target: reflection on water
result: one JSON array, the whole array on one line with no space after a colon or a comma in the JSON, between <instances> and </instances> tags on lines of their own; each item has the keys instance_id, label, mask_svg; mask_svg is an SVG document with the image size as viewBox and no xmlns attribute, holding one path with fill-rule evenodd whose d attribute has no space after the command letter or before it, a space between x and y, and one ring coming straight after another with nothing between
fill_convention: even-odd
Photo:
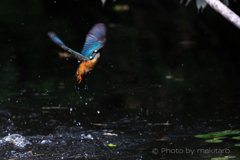
<instances>
[{"instance_id":1,"label":"reflection on water","mask_svg":"<svg viewBox=\"0 0 240 160\"><path fill-rule=\"evenodd\" d=\"M102 84L90 79L99 79L106 74L98 73L98 68L82 84L78 85L72 80L65 76L60 80L63 81L55 84L56 78L50 78L47 83L42 80L41 87L37 88L26 87L25 89L14 86L13 89L9 89L10 94L2 98L1 104L2 108L1 113L1 137L11 134L19 134L25 136L30 143L20 151L10 143L2 143L1 147L6 148L1 151L1 156L6 158L25 157L31 158L36 157L46 159L53 156L56 158L91 158L95 159L104 158L125 158L134 159L164 157L177 158L178 154L165 153L160 149L167 148L172 150L189 148L193 149L214 147L221 149L226 147L231 150L232 154L237 155L233 142L227 140L220 144L213 146L193 137L193 135L234 128L238 126L238 119L237 114L232 113L234 106L225 103L221 100L226 98L226 93L221 93L215 92L219 89L211 86L198 87L189 89L189 81L181 80L176 80L177 78L171 78L167 75L159 78L159 80L151 80L143 85L142 75L137 73L123 72L112 70L107 72L109 80ZM212 157L211 154L196 153L192 156L207 158ZM153 148L158 149L159 154L152 153ZM182 153L182 157L188 157L188 153ZM97 85L105 85L103 88ZM214 156L221 156L218 154L214 154ZM33 82L33 86L38 86ZM50 85L43 86L45 83ZM60 72L66 72L65 69ZM229 121L228 117L232 117Z\"/></svg>"}]
</instances>

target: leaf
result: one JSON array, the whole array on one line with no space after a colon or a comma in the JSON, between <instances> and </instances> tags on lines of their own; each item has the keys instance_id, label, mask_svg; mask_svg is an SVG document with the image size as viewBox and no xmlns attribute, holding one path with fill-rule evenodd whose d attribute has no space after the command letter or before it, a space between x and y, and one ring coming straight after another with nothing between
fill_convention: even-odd
<instances>
[{"instance_id":1,"label":"leaf","mask_svg":"<svg viewBox=\"0 0 240 160\"><path fill-rule=\"evenodd\" d=\"M207 139L209 140L205 140L205 142L210 143L219 143L224 141L217 139L215 139L217 140L213 139Z\"/></svg>"},{"instance_id":2,"label":"leaf","mask_svg":"<svg viewBox=\"0 0 240 160\"><path fill-rule=\"evenodd\" d=\"M227 160L229 158L221 157L217 157L215 158L211 158L211 160Z\"/></svg>"},{"instance_id":3,"label":"leaf","mask_svg":"<svg viewBox=\"0 0 240 160\"><path fill-rule=\"evenodd\" d=\"M226 130L224 131L218 132L214 132L202 135L194 135L194 137L199 138L215 138L222 139L226 138L227 135L232 135L239 134L240 132L239 130Z\"/></svg>"},{"instance_id":4,"label":"leaf","mask_svg":"<svg viewBox=\"0 0 240 160\"><path fill-rule=\"evenodd\" d=\"M196 0L196 3L198 10L203 10L207 5L206 1L204 0Z\"/></svg>"},{"instance_id":5,"label":"leaf","mask_svg":"<svg viewBox=\"0 0 240 160\"><path fill-rule=\"evenodd\" d=\"M227 130L225 131L221 131L224 133L225 132L226 135L231 135L240 134L240 131L238 130Z\"/></svg>"},{"instance_id":6,"label":"leaf","mask_svg":"<svg viewBox=\"0 0 240 160\"><path fill-rule=\"evenodd\" d=\"M240 136L236 136L238 137L232 137L232 139L240 140Z\"/></svg>"},{"instance_id":7,"label":"leaf","mask_svg":"<svg viewBox=\"0 0 240 160\"><path fill-rule=\"evenodd\" d=\"M189 4L191 0L188 0L185 5L186 6Z\"/></svg>"},{"instance_id":8,"label":"leaf","mask_svg":"<svg viewBox=\"0 0 240 160\"><path fill-rule=\"evenodd\" d=\"M104 6L106 1L107 0L101 0L102 2L103 7Z\"/></svg>"},{"instance_id":9,"label":"leaf","mask_svg":"<svg viewBox=\"0 0 240 160\"><path fill-rule=\"evenodd\" d=\"M188 0L185 4L186 7L190 2L192 0ZM180 3L181 5L183 1L183 0L181 0Z\"/></svg>"},{"instance_id":10,"label":"leaf","mask_svg":"<svg viewBox=\"0 0 240 160\"><path fill-rule=\"evenodd\" d=\"M240 147L240 144L236 144L233 146Z\"/></svg>"},{"instance_id":11,"label":"leaf","mask_svg":"<svg viewBox=\"0 0 240 160\"><path fill-rule=\"evenodd\" d=\"M210 134L205 134L203 135L194 135L194 137L199 138L212 138L212 135Z\"/></svg>"},{"instance_id":12,"label":"leaf","mask_svg":"<svg viewBox=\"0 0 240 160\"><path fill-rule=\"evenodd\" d=\"M111 144L108 144L109 147L116 147L116 145L109 143Z\"/></svg>"},{"instance_id":13,"label":"leaf","mask_svg":"<svg viewBox=\"0 0 240 160\"><path fill-rule=\"evenodd\" d=\"M203 9L201 10L205 9L206 5L207 7L207 2L206 4L205 0L196 0L196 3L198 10ZM227 6L229 6L229 0L220 0ZM192 0L187 0L187 3L186 1L185 6L187 6L191 1ZM182 4L184 0L180 0L180 4ZM236 0L232 0L235 2L236 2Z\"/></svg>"},{"instance_id":14,"label":"leaf","mask_svg":"<svg viewBox=\"0 0 240 160\"><path fill-rule=\"evenodd\" d=\"M234 130L224 130L226 131L216 132L211 133L213 136L215 138L224 136L231 135L239 134L240 132L240 131L236 130L232 131Z\"/></svg>"}]
</instances>

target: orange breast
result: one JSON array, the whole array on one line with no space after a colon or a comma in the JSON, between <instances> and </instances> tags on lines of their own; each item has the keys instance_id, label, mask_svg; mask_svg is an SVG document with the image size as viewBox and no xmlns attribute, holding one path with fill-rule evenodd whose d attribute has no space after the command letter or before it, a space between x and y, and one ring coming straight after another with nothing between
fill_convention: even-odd
<instances>
[{"instance_id":1,"label":"orange breast","mask_svg":"<svg viewBox=\"0 0 240 160\"><path fill-rule=\"evenodd\" d=\"M80 64L78 70L76 74L76 77L80 77L78 76L85 74L90 71L94 68L98 61L99 60L93 59L92 60L86 61L85 60L81 63Z\"/></svg>"}]
</instances>

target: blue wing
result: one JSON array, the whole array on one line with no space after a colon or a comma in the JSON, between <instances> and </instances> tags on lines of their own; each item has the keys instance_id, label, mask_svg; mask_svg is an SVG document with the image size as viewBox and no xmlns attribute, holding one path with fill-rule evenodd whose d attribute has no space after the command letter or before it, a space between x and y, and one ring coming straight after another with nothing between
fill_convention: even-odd
<instances>
[{"instance_id":1,"label":"blue wing","mask_svg":"<svg viewBox=\"0 0 240 160\"><path fill-rule=\"evenodd\" d=\"M54 32L48 32L48 36L52 39L52 41L58 45L65 50L69 52L75 57L81 60L83 60L83 59L87 61L89 60L89 58L84 56L68 47L58 38Z\"/></svg>"},{"instance_id":2,"label":"blue wing","mask_svg":"<svg viewBox=\"0 0 240 160\"><path fill-rule=\"evenodd\" d=\"M81 52L82 55L86 57L88 57L92 55L95 50L97 50L101 49L104 45L105 41L106 43L106 37L105 39L106 33L106 28L104 24L100 23L95 25L94 25L86 37L85 43L82 51Z\"/></svg>"}]
</instances>

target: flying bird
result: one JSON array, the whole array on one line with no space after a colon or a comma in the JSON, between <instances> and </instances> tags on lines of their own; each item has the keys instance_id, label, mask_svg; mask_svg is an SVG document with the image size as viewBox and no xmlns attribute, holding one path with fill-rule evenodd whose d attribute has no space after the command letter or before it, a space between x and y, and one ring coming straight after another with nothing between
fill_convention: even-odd
<instances>
[{"instance_id":1,"label":"flying bird","mask_svg":"<svg viewBox=\"0 0 240 160\"><path fill-rule=\"evenodd\" d=\"M48 32L48 36L50 37L52 41L62 48L70 53L75 57L80 60L80 63L76 71L75 76L79 84L82 80L82 75L85 75L94 68L97 63L100 56L99 50L103 47L106 41L106 28L104 24L102 23L97 23L99 24L95 24L89 32L86 37L86 39L82 50L81 53L77 52L73 50L67 46L58 38L54 32Z\"/></svg>"}]
</instances>

